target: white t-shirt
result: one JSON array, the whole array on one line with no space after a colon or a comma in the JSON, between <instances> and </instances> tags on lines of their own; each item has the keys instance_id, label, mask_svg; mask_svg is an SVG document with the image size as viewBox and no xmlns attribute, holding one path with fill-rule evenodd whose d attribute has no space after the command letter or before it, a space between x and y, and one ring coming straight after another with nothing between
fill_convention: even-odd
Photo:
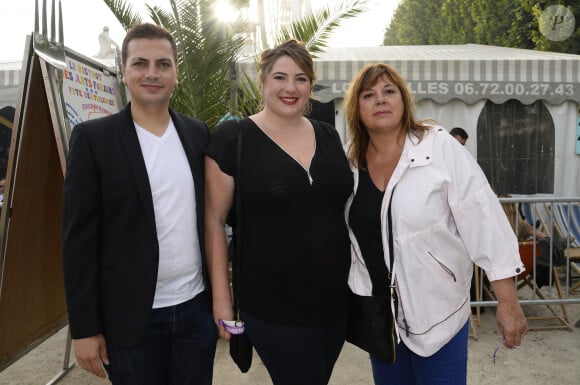
<instances>
[{"instance_id":1,"label":"white t-shirt","mask_svg":"<svg viewBox=\"0 0 580 385\"><path fill-rule=\"evenodd\" d=\"M178 134L171 119L167 129L161 137L156 136L135 123L138 137L145 162L152 194L159 249L159 264L157 282L153 308L172 306L189 300L204 290L201 255L197 227L196 204L193 178L187 158Z\"/></svg>"}]
</instances>

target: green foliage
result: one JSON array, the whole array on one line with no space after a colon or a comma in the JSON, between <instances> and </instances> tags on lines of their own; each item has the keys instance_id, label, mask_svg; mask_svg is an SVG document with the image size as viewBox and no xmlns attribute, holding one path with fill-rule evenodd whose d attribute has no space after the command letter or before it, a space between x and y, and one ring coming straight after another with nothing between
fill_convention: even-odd
<instances>
[{"instance_id":1,"label":"green foliage","mask_svg":"<svg viewBox=\"0 0 580 385\"><path fill-rule=\"evenodd\" d=\"M141 23L142 19L140 15L134 11L131 5L125 2L125 0L103 0L104 4L109 8L125 30L128 30L132 25Z\"/></svg>"},{"instance_id":2,"label":"green foliage","mask_svg":"<svg viewBox=\"0 0 580 385\"><path fill-rule=\"evenodd\" d=\"M172 105L176 109L203 120L211 127L215 127L220 119L231 110L230 92L232 87L231 66L235 61L244 44L241 32L246 26L240 22L229 25L224 24L215 18L211 1L191 1L172 2L173 22L169 29L173 30L180 50L179 66L180 70L179 84L173 96Z\"/></svg>"},{"instance_id":3,"label":"green foliage","mask_svg":"<svg viewBox=\"0 0 580 385\"><path fill-rule=\"evenodd\" d=\"M402 0L394 14L390 25L385 32L384 45L423 45L438 44L438 35L440 28L440 23L443 0L432 0L428 1L420 0Z\"/></svg>"},{"instance_id":4,"label":"green foliage","mask_svg":"<svg viewBox=\"0 0 580 385\"><path fill-rule=\"evenodd\" d=\"M442 22L437 44L465 44L475 41L474 32L474 22L471 16L471 1L444 0L442 4L441 15L440 15Z\"/></svg>"},{"instance_id":5,"label":"green foliage","mask_svg":"<svg viewBox=\"0 0 580 385\"><path fill-rule=\"evenodd\" d=\"M575 21L575 29L573 35L562 41L551 40L542 34L539 27L539 21L543 10L550 5L554 5L554 1L530 1L528 2L532 3L531 7L534 17L534 27L531 33L531 39L538 50L576 54L580 54L580 5L577 1L571 0L558 2L558 5L564 5L574 15Z\"/></svg>"},{"instance_id":6,"label":"green foliage","mask_svg":"<svg viewBox=\"0 0 580 385\"><path fill-rule=\"evenodd\" d=\"M261 93L259 88L253 81L248 74L243 73L242 72L238 90L236 110L237 111L236 116L243 117L252 115L258 112L262 108Z\"/></svg>"},{"instance_id":7,"label":"green foliage","mask_svg":"<svg viewBox=\"0 0 580 385\"><path fill-rule=\"evenodd\" d=\"M463 44L472 43L580 54L580 5L577 0L493 0L438 0L431 2L419 0L402 0L385 34L383 44L388 45L433 44ZM564 5L575 15L576 27L574 33L564 41L556 41L548 38L541 33L539 27L539 20L543 10L550 5Z\"/></svg>"},{"instance_id":8,"label":"green foliage","mask_svg":"<svg viewBox=\"0 0 580 385\"><path fill-rule=\"evenodd\" d=\"M344 20L355 17L364 11L365 0L355 0L351 2L341 2L333 8L325 7L318 11L307 15L301 19L293 23L288 27L283 27L275 39L277 44L290 39L295 39L304 42L307 48L313 57L324 51L328 44L328 41L332 33Z\"/></svg>"},{"instance_id":9,"label":"green foliage","mask_svg":"<svg viewBox=\"0 0 580 385\"><path fill-rule=\"evenodd\" d=\"M471 8L471 12L474 22L474 31L475 43L508 47L527 48L533 48L533 44L529 38L527 29L525 27L531 16L530 11L522 6L522 2L518 0L498 0L494 2L490 2L486 0L473 0Z\"/></svg>"}]
</instances>

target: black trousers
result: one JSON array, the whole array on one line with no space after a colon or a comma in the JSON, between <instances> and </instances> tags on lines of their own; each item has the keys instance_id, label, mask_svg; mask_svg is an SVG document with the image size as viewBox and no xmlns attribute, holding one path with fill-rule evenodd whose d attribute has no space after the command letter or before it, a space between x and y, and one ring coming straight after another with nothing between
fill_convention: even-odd
<instances>
[{"instance_id":1,"label":"black trousers","mask_svg":"<svg viewBox=\"0 0 580 385\"><path fill-rule=\"evenodd\" d=\"M330 379L333 368L339 355L345 340L346 320L330 319L326 325L309 325L293 326L277 325L257 319L247 314L242 314L248 336L261 359L268 371L274 385L327 385Z\"/></svg>"}]
</instances>

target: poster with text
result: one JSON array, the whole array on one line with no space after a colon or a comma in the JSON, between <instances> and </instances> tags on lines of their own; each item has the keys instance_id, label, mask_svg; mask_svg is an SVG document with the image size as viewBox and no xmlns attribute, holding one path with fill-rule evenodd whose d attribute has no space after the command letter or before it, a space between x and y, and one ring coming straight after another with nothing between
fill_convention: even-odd
<instances>
[{"instance_id":1,"label":"poster with text","mask_svg":"<svg viewBox=\"0 0 580 385\"><path fill-rule=\"evenodd\" d=\"M119 111L123 107L119 105L119 94L117 76L109 70L94 63L67 55L66 62L66 66L63 72L63 85L62 90L69 123L71 129L77 124L84 121L110 115Z\"/></svg>"}]
</instances>

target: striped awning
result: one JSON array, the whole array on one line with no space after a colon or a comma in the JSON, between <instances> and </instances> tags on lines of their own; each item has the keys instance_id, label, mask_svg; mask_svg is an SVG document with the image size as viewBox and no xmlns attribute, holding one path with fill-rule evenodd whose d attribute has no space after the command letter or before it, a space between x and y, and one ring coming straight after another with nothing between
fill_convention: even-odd
<instances>
[{"instance_id":1,"label":"striped awning","mask_svg":"<svg viewBox=\"0 0 580 385\"><path fill-rule=\"evenodd\" d=\"M315 60L315 68L318 78L313 91L321 102L327 102L334 99L343 97L351 80L360 69L370 63L386 63L392 65L406 80L416 100L430 99L438 103L444 103L452 99L460 99L469 104L485 99L497 103L502 103L510 99L515 99L525 104L530 104L538 100L543 100L551 104L559 104L566 100L573 100L580 103L580 55L566 54L471 44L466 45L420 46L395 46L340 48L330 48ZM256 80L256 65L253 59L243 59L237 62L238 76L242 71Z\"/></svg>"},{"instance_id":2,"label":"striped awning","mask_svg":"<svg viewBox=\"0 0 580 385\"><path fill-rule=\"evenodd\" d=\"M15 106L17 97L21 74L21 62L0 62L0 108L1 108L7 105Z\"/></svg>"}]
</instances>

